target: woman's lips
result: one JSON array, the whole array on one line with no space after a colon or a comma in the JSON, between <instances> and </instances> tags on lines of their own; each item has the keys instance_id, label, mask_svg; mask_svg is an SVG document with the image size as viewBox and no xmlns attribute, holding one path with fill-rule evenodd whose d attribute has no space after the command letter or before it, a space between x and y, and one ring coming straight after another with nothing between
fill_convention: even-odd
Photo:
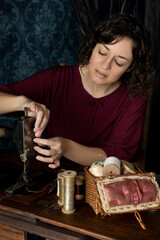
<instances>
[{"instance_id":1,"label":"woman's lips","mask_svg":"<svg viewBox=\"0 0 160 240\"><path fill-rule=\"evenodd\" d=\"M103 73L97 70L96 71L97 76L103 78L107 77L108 76Z\"/></svg>"}]
</instances>

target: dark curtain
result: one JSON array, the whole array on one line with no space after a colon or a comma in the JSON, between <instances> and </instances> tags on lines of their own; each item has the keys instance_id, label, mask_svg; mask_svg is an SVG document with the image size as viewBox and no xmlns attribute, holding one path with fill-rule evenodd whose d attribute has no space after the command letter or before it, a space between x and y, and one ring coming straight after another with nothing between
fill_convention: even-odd
<instances>
[{"instance_id":1,"label":"dark curtain","mask_svg":"<svg viewBox=\"0 0 160 240\"><path fill-rule=\"evenodd\" d=\"M106 20L112 16L121 12L124 12L132 15L138 18L143 22L144 22L145 1L146 0L134 0L130 1L124 0L72 0L81 28L82 33L84 34L89 31L93 29L100 21Z\"/></svg>"},{"instance_id":2,"label":"dark curtain","mask_svg":"<svg viewBox=\"0 0 160 240\"><path fill-rule=\"evenodd\" d=\"M159 174L160 174L160 156L159 158L160 151L159 153L160 145L160 92L160 40L160 7L159 0L149 0L147 1L146 2L146 24L151 33L153 49L153 61L156 73L155 75L152 101L151 108L149 131L147 148L146 161L146 170L149 171L153 171Z\"/></svg>"},{"instance_id":3,"label":"dark curtain","mask_svg":"<svg viewBox=\"0 0 160 240\"><path fill-rule=\"evenodd\" d=\"M86 0L72 0L77 16L81 27L82 33L84 34L94 28L97 22L107 18L107 10L109 7L109 1L103 0L99 1L95 0L90 1Z\"/></svg>"}]
</instances>

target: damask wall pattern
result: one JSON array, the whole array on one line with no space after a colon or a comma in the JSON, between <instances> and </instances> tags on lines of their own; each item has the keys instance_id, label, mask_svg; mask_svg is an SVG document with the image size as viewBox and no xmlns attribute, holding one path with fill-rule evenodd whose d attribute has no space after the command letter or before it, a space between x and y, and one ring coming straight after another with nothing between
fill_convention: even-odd
<instances>
[{"instance_id":1,"label":"damask wall pattern","mask_svg":"<svg viewBox=\"0 0 160 240\"><path fill-rule=\"evenodd\" d=\"M0 82L7 84L21 80L41 70L57 65L59 62L64 61L69 65L75 64L76 52L79 42L80 27L72 4L72 0L0 0ZM3 138L0 141L0 150L5 150L14 148L10 141ZM2 121L4 116L1 116Z\"/></svg>"},{"instance_id":2,"label":"damask wall pattern","mask_svg":"<svg viewBox=\"0 0 160 240\"><path fill-rule=\"evenodd\" d=\"M7 84L21 80L33 74L34 73L49 67L56 65L61 61L65 61L69 65L75 64L76 52L79 41L80 28L71 0L0 0L0 82Z\"/></svg>"}]
</instances>

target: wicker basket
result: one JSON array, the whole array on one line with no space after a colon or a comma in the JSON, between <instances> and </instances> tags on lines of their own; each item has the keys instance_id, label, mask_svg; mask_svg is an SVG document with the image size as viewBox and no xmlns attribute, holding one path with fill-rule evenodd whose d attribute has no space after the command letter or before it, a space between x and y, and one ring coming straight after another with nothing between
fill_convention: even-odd
<instances>
[{"instance_id":1,"label":"wicker basket","mask_svg":"<svg viewBox=\"0 0 160 240\"><path fill-rule=\"evenodd\" d=\"M89 171L87 166L84 170L85 170L85 199L88 204L92 207L96 214L100 214L98 213L104 214L101 203L98 191L97 192L97 187L96 183L98 180L105 179L102 177L94 177Z\"/></svg>"},{"instance_id":2,"label":"wicker basket","mask_svg":"<svg viewBox=\"0 0 160 240\"><path fill-rule=\"evenodd\" d=\"M86 190L85 197L86 201L93 209L96 214L101 214L102 216L116 214L133 212L142 211L153 209L159 209L160 207L160 192L158 184L155 179L155 174L153 173L140 173L124 175L120 175L114 178L115 179L110 179L106 177L95 177L89 172L88 167L85 167L86 181ZM102 186L104 181L106 185L112 182L117 182L127 178L130 179L134 178L139 179L150 179L153 184L155 188L156 196L156 200L141 204L136 205L138 206L133 205L119 206L113 208L109 208L107 211L104 207L104 202L107 198L103 198L103 191L99 189L101 184Z\"/></svg>"}]
</instances>

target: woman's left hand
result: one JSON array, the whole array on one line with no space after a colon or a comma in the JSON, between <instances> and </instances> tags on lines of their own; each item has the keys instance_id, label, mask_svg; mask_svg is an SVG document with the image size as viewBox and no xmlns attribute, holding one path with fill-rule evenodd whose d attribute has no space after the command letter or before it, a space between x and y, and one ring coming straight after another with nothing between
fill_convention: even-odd
<instances>
[{"instance_id":1,"label":"woman's left hand","mask_svg":"<svg viewBox=\"0 0 160 240\"><path fill-rule=\"evenodd\" d=\"M48 123L50 114L50 110L47 109L45 105L32 101L29 99L28 98L24 104L27 106L28 110L28 116L36 117L35 118L35 126L33 130L34 130L35 134L36 137L40 137L41 135Z\"/></svg>"},{"instance_id":2,"label":"woman's left hand","mask_svg":"<svg viewBox=\"0 0 160 240\"><path fill-rule=\"evenodd\" d=\"M34 147L34 148L38 153L43 155L44 156L38 155L36 158L37 160L48 163L50 164L48 166L51 168L56 168L60 166L60 159L63 153L63 147L62 149L63 142L63 138L61 137L56 137L54 138L46 139L36 138L35 137L34 142L38 144L39 145ZM49 149L42 148L43 147L41 146L46 147Z\"/></svg>"}]
</instances>

